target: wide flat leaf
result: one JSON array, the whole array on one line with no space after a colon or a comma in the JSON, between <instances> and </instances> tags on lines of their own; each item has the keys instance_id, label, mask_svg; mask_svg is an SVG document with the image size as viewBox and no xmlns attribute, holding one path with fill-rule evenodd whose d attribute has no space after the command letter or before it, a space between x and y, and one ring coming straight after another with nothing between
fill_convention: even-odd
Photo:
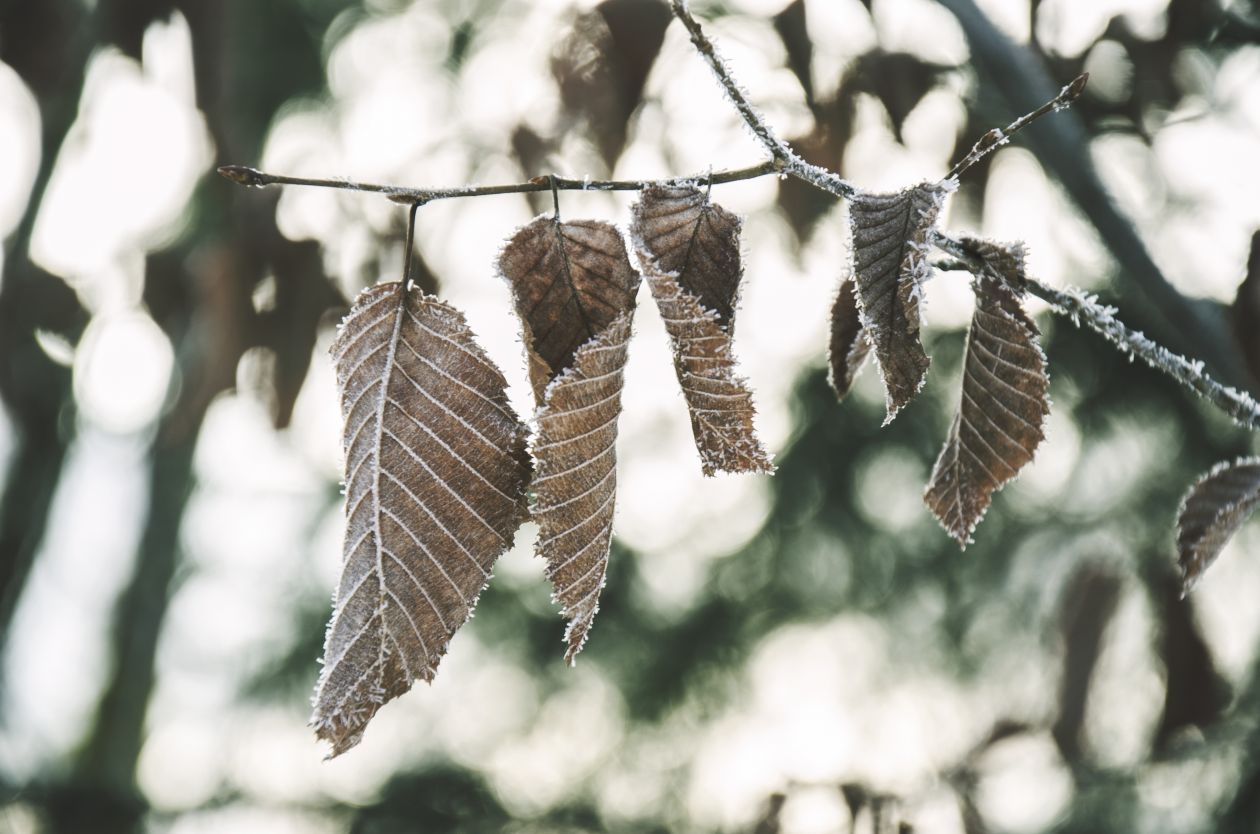
<instances>
[{"instance_id":1,"label":"wide flat leaf","mask_svg":"<svg viewBox=\"0 0 1260 834\"><path fill-rule=\"evenodd\" d=\"M875 351L877 362L886 390L887 424L922 387L930 361L920 340L920 304L922 285L931 271L927 256L932 232L946 193L939 185L921 184L894 194L858 194L848 204L853 248L853 271L862 326Z\"/></svg>"},{"instance_id":2,"label":"wide flat leaf","mask_svg":"<svg viewBox=\"0 0 1260 834\"><path fill-rule=\"evenodd\" d=\"M522 323L534 390L539 407L533 451L536 468L533 515L540 527L536 553L547 561L546 573L568 621L566 659L571 662L584 644L598 606L610 552L616 481L615 441L638 276L631 266L620 233L611 225L595 221L562 222L542 216L515 233L500 257L500 269L512 287L516 308Z\"/></svg>"},{"instance_id":3,"label":"wide flat leaf","mask_svg":"<svg viewBox=\"0 0 1260 834\"><path fill-rule=\"evenodd\" d=\"M856 299L853 281L845 279L841 284L831 311L831 329L829 349L829 380L839 399L843 399L851 389L857 375L869 354L870 344L863 332Z\"/></svg>"},{"instance_id":4,"label":"wide flat leaf","mask_svg":"<svg viewBox=\"0 0 1260 834\"><path fill-rule=\"evenodd\" d=\"M737 217L709 201L703 190L690 186L647 188L633 208L632 236L654 297L672 343L675 368L691 418L693 433L705 476L723 472L773 472L770 457L753 431L754 407L746 381L736 375L731 338L742 267L739 237L741 223Z\"/></svg>"},{"instance_id":5,"label":"wide flat leaf","mask_svg":"<svg viewBox=\"0 0 1260 834\"><path fill-rule=\"evenodd\" d=\"M1047 365L1039 344L1039 330L1022 309L1017 294L1008 287L986 277L974 280L976 303L964 358L961 400L947 442L936 463L925 496L925 502L950 535L964 547L990 504L993 493L1017 476L1022 467L1029 463L1044 436L1043 425L1049 411ZM989 260L989 264L1022 262L1014 255L1006 261Z\"/></svg>"},{"instance_id":6,"label":"wide flat leaf","mask_svg":"<svg viewBox=\"0 0 1260 834\"><path fill-rule=\"evenodd\" d=\"M1190 590L1232 537L1260 504L1260 458L1253 457L1218 464L1196 482L1183 500L1178 519L1177 545L1185 592Z\"/></svg>"},{"instance_id":7,"label":"wide flat leaf","mask_svg":"<svg viewBox=\"0 0 1260 834\"><path fill-rule=\"evenodd\" d=\"M623 312L632 308L640 278L628 261L623 240L616 227L604 222L579 220L561 223L551 216L541 216L517 231L501 253L498 266L512 288L516 308L525 328L525 341L530 361L530 377L536 399L541 404L547 384L572 364L576 350L610 325Z\"/></svg>"},{"instance_id":8,"label":"wide flat leaf","mask_svg":"<svg viewBox=\"0 0 1260 834\"><path fill-rule=\"evenodd\" d=\"M509 548L517 528L527 516L525 490L530 471L525 428L507 402L504 377L479 348L459 311L419 291L393 281L364 291L345 320L331 349L341 395L347 522L342 573L326 638L323 669L315 696L312 724L337 755L354 746L381 705L408 690L415 680L429 681L454 632L467 620L497 558Z\"/></svg>"}]
</instances>

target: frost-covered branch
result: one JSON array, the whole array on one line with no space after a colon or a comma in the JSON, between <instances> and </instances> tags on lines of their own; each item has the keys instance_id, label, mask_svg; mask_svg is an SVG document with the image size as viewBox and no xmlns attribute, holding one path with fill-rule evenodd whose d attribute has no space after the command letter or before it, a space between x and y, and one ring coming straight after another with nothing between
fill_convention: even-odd
<instances>
[{"instance_id":1,"label":"frost-covered branch","mask_svg":"<svg viewBox=\"0 0 1260 834\"><path fill-rule=\"evenodd\" d=\"M955 179L973 165L995 150L1008 142L1012 136L1044 115L1069 107L1082 93L1088 81L1089 73L1083 73L1061 89L1058 95L1035 110L1020 117L1003 129L995 128L989 131L976 142L965 157L957 162L945 179Z\"/></svg>"},{"instance_id":2,"label":"frost-covered branch","mask_svg":"<svg viewBox=\"0 0 1260 834\"><path fill-rule=\"evenodd\" d=\"M688 183L699 185L716 185L752 179L779 172L782 166L774 161L766 161L755 165L692 176L663 179L607 180L576 179L556 176L538 176L524 183L446 188L407 187L357 182L343 179L318 179L266 173L247 166L233 165L220 167L217 173L242 186L259 187L274 185L291 185L330 188L381 194L396 202L406 204L421 204L444 199L552 191L640 191L655 186L666 186Z\"/></svg>"},{"instance_id":3,"label":"frost-covered branch","mask_svg":"<svg viewBox=\"0 0 1260 834\"><path fill-rule=\"evenodd\" d=\"M754 136L780 165L783 172L805 181L836 196L848 198L857 193L857 188L829 170L809 163L798 156L787 143L778 138L765 120L752 105L746 93L735 80L716 48L699 23L692 15L684 0L673 0L672 9L675 16L688 30L693 44L707 64Z\"/></svg>"},{"instance_id":4,"label":"frost-covered branch","mask_svg":"<svg viewBox=\"0 0 1260 834\"><path fill-rule=\"evenodd\" d=\"M1028 291L1049 303L1055 311L1066 316L1078 327L1085 327L1099 334L1130 358L1138 358L1151 367L1164 373L1201 396L1241 425L1254 430L1260 430L1260 405L1250 395L1216 381L1206 372L1202 361L1187 359L1154 342L1139 331L1133 330L1115 317L1116 309L1098 302L1096 297L1076 288L1061 290L1045 284L1029 276L1025 276L1025 286L1013 289ZM1005 278L959 241L938 232L936 244L955 259L937 263L938 268L963 269L1005 283Z\"/></svg>"}]
</instances>

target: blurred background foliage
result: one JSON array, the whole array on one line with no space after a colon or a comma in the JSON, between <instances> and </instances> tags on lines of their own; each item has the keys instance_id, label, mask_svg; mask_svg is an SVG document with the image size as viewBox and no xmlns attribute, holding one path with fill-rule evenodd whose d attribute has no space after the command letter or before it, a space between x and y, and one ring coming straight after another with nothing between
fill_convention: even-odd
<instances>
[{"instance_id":1,"label":"blurred background foliage","mask_svg":"<svg viewBox=\"0 0 1260 834\"><path fill-rule=\"evenodd\" d=\"M401 270L404 208L353 193L244 191L212 175L215 165L244 162L286 173L441 186L563 174L658 178L750 163L759 155L661 2L413 2L398 0L8 0L0 5L3 276L0 286L0 638L0 830L17 832L664 831L1184 832L1260 830L1260 529L1247 526L1189 600L1179 599L1170 535L1179 497L1211 463L1255 450L1254 439L1162 378L1065 323L1040 314L1053 382L1049 438L1025 478L999 496L971 547L960 554L921 506L920 493L951 419L970 300L964 275L944 274L927 291L933 373L921 400L882 430L882 390L869 368L848 401L838 406L822 371L827 309L847 256L844 207L790 179L724 185L714 197L746 215L747 272L737 345L780 467L775 478L701 479L658 319L647 304L638 318L622 426L618 542L597 628L574 671L560 663L561 632L526 526L433 684L385 708L355 752L328 764L304 725L340 550L338 417L325 348L356 290ZM1246 283L1248 241L1260 218L1260 10L1229 0L735 0L696 7L765 113L805 156L873 189L937 177L984 132L1035 106L1084 69L1092 74L1085 98L967 173L945 224L1032 243L1031 267L1046 281L1084 285L1119 303L1126 320L1255 392L1260 301ZM492 263L497 243L544 205L515 196L425 206L416 231L425 285L462 307L528 412L517 330ZM623 220L628 196L564 194L563 211Z\"/></svg>"}]
</instances>

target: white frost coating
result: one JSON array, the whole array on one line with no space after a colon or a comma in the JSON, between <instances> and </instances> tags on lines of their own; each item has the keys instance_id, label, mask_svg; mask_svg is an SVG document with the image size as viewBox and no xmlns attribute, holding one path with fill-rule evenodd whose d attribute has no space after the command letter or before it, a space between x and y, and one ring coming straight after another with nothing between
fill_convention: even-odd
<instances>
[{"instance_id":1,"label":"white frost coating","mask_svg":"<svg viewBox=\"0 0 1260 834\"><path fill-rule=\"evenodd\" d=\"M1078 328L1082 323L1100 334L1131 359L1140 358L1148 365L1169 375L1214 404L1241 425L1253 429L1260 429L1260 406L1250 395L1219 383L1206 373L1203 361L1192 361L1152 341L1139 331L1131 330L1115 317L1116 308L1099 303L1096 296L1074 287L1060 291L1035 282L1037 294L1068 316Z\"/></svg>"}]
</instances>

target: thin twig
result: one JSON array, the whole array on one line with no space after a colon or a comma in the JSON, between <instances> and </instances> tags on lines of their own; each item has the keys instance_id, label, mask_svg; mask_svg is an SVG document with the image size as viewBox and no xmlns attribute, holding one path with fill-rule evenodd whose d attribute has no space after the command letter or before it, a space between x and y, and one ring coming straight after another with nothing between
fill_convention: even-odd
<instances>
[{"instance_id":1,"label":"thin twig","mask_svg":"<svg viewBox=\"0 0 1260 834\"><path fill-rule=\"evenodd\" d=\"M246 166L234 165L219 167L218 173L231 181L244 186L259 187L274 185L292 185L330 188L383 194L393 201L406 204L422 204L443 199L562 190L571 191L637 191L654 186L666 186L687 183L715 185L747 180L779 172L780 167L776 162L767 161L747 167L706 173L702 175L654 180L595 180L540 176L523 183L449 188L423 188L373 184L340 179L318 179L267 173Z\"/></svg>"},{"instance_id":2,"label":"thin twig","mask_svg":"<svg viewBox=\"0 0 1260 834\"><path fill-rule=\"evenodd\" d=\"M707 36L699 23L691 14L684 0L673 0L672 9L675 16L686 28L697 51L706 62L747 126L784 172L796 177L836 196L849 198L858 193L858 189L831 171L807 162L798 156L787 143L779 139L766 122L750 103L746 94L735 80L712 42Z\"/></svg>"},{"instance_id":3,"label":"thin twig","mask_svg":"<svg viewBox=\"0 0 1260 834\"><path fill-rule=\"evenodd\" d=\"M1248 394L1222 384L1206 372L1201 361L1189 360L1152 341L1141 332L1133 330L1115 317L1115 308L1100 304L1095 297L1079 289L1073 288L1062 290L1049 286L1032 277L1026 276L1024 289L1049 303L1054 310L1066 316L1078 327L1084 326L1102 336L1124 354L1141 360L1149 366L1164 373L1201 396L1241 425L1253 430L1260 430L1260 405ZM962 268L1008 285L1007 279L961 242L937 232L935 244L956 259L942 264L952 268Z\"/></svg>"},{"instance_id":4,"label":"thin twig","mask_svg":"<svg viewBox=\"0 0 1260 834\"><path fill-rule=\"evenodd\" d=\"M1055 112L1070 106L1082 93L1088 81L1089 73L1083 73L1061 89L1058 95L1035 110L1020 117L1003 129L994 128L982 136L963 159L959 160L947 175L946 179L955 179L973 165L995 150L1008 142L1013 135L1048 113Z\"/></svg>"}]
</instances>

